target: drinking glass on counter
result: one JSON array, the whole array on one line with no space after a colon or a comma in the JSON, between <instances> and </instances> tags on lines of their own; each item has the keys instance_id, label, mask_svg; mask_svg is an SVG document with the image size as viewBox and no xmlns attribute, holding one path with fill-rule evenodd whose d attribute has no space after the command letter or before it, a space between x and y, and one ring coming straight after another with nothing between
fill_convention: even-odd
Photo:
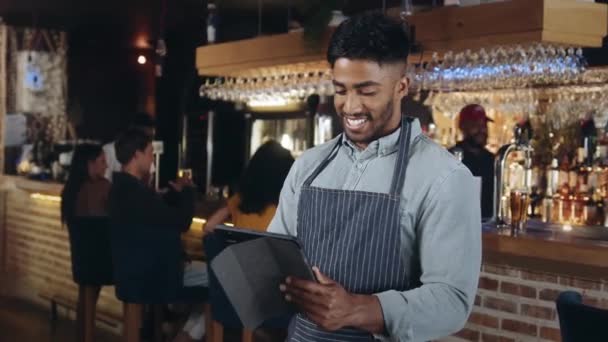
<instances>
[{"instance_id":1,"label":"drinking glass on counter","mask_svg":"<svg viewBox=\"0 0 608 342\"><path fill-rule=\"evenodd\" d=\"M510 194L511 227L511 235L515 236L524 231L527 220L527 209L529 205L530 199L530 195L527 189L519 189L517 190L512 190Z\"/></svg>"},{"instance_id":2,"label":"drinking glass on counter","mask_svg":"<svg viewBox=\"0 0 608 342\"><path fill-rule=\"evenodd\" d=\"M191 180L192 180L192 169L188 168L186 169L180 169L178 172L178 177L181 178L185 178Z\"/></svg>"}]
</instances>

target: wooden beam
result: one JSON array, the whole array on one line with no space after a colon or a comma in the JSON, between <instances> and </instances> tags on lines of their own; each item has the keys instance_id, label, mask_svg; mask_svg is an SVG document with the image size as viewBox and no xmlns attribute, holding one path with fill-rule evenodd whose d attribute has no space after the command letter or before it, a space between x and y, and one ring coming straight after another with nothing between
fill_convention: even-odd
<instances>
[{"instance_id":1,"label":"wooden beam","mask_svg":"<svg viewBox=\"0 0 608 342\"><path fill-rule=\"evenodd\" d=\"M200 75L215 75L228 73L234 71L278 65L325 60L326 50L331 33L327 32L319 43L314 45L304 42L303 32L296 32L244 40L220 44L204 46L197 48L196 65Z\"/></svg>"}]
</instances>

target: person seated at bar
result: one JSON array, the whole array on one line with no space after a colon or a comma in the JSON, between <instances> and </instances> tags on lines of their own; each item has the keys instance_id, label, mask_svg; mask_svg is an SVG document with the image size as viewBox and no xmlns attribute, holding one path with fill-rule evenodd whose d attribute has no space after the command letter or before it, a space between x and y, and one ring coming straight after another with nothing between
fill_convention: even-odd
<instances>
[{"instance_id":1,"label":"person seated at bar","mask_svg":"<svg viewBox=\"0 0 608 342\"><path fill-rule=\"evenodd\" d=\"M69 171L69 176L61 194L61 214L62 222L68 226L72 261L72 271L74 280L79 286L79 291L77 307L77 325L79 341L92 341L94 332L95 310L100 291L102 285L112 285L112 264L109 243L109 230L107 216L107 201L111 183L104 178L107 165L104 153L100 145L84 144L76 146Z\"/></svg>"},{"instance_id":2,"label":"person seated at bar","mask_svg":"<svg viewBox=\"0 0 608 342\"><path fill-rule=\"evenodd\" d=\"M155 130L156 122L149 114L142 112L136 114L128 128L129 129L137 129L141 130L150 136L155 137ZM115 140L105 145L103 147L107 160L108 166L105 176L109 181L112 181L112 176L114 172L121 172L122 167L116 156L115 145ZM149 175L154 172L154 164L152 164Z\"/></svg>"},{"instance_id":3,"label":"person seated at bar","mask_svg":"<svg viewBox=\"0 0 608 342\"><path fill-rule=\"evenodd\" d=\"M120 136L116 143L116 156L122 167L122 171L113 173L113 182L109 197L109 209L112 225L121 229L129 229L136 225L149 230L150 234L154 234L154 229L174 229L184 233L189 229L194 215L195 203L195 190L190 179L180 178L173 182L168 182L173 192L166 195L172 197L171 205L151 188L146 183L154 159L151 136L139 129L132 128ZM206 263L196 261L186 262L184 257L184 286L208 286ZM189 336L195 340L201 339L204 334L204 326L196 326L192 329L187 327ZM202 310L189 316L191 321L203 320Z\"/></svg>"},{"instance_id":4,"label":"person seated at bar","mask_svg":"<svg viewBox=\"0 0 608 342\"><path fill-rule=\"evenodd\" d=\"M236 194L228 199L227 205L216 211L209 219L205 226L205 233L211 232L216 226L229 220L237 227L247 228L261 231L265 231L274 216L278 203L281 189L294 160L289 150L285 149L276 141L270 140L259 147L251 159L242 176Z\"/></svg>"},{"instance_id":5,"label":"person seated at bar","mask_svg":"<svg viewBox=\"0 0 608 342\"><path fill-rule=\"evenodd\" d=\"M458 124L464 139L448 150L453 153L459 152L462 153L462 163L468 167L468 168L475 177L481 177L481 198L482 218L490 218L493 214L494 162L495 156L490 152L486 148L488 137L488 122L493 122L493 120L487 116L485 110L481 105L475 104L469 104L463 108L460 112L458 120Z\"/></svg>"}]
</instances>

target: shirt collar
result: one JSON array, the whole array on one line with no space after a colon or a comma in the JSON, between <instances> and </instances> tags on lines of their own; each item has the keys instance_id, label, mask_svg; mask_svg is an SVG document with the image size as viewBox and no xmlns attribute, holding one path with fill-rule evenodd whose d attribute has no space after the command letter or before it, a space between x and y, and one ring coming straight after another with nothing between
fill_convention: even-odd
<instances>
[{"instance_id":1,"label":"shirt collar","mask_svg":"<svg viewBox=\"0 0 608 342\"><path fill-rule=\"evenodd\" d=\"M399 146L399 136L402 128L398 128L397 130L390 134L373 141L369 144L365 150L359 150L354 143L347 138L345 134L342 134L341 141L343 146L347 147L350 156L356 159L364 159L389 155L397 151ZM411 144L418 135L422 134L422 130L418 119L414 119L411 123L411 133L410 142Z\"/></svg>"}]
</instances>

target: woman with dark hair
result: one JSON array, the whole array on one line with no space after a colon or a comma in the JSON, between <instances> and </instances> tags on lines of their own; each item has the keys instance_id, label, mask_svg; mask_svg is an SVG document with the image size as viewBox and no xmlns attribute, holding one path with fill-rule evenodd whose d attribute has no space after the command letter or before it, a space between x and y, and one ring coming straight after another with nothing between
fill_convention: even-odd
<instances>
[{"instance_id":1,"label":"woman with dark hair","mask_svg":"<svg viewBox=\"0 0 608 342\"><path fill-rule=\"evenodd\" d=\"M101 146L92 144L84 144L76 146L73 156L69 172L69 176L62 193L61 212L63 222L69 225L70 221L78 216L106 216L106 205L108 192L111 184L104 177L107 166L105 155Z\"/></svg>"},{"instance_id":2,"label":"woman with dark hair","mask_svg":"<svg viewBox=\"0 0 608 342\"><path fill-rule=\"evenodd\" d=\"M100 145L84 144L76 147L73 155L68 178L61 195L61 214L63 223L67 225L69 232L73 279L79 286L79 292L77 312L78 330L78 340L88 342L93 340L94 334L95 309L101 286L112 284L112 270L107 213L107 201L110 187L110 183L104 177L107 165L103 150Z\"/></svg>"},{"instance_id":3,"label":"woman with dark hair","mask_svg":"<svg viewBox=\"0 0 608 342\"><path fill-rule=\"evenodd\" d=\"M230 219L235 226L239 227L265 231L275 213L279 200L279 195L285 179L294 161L290 151L284 148L276 141L270 140L258 148L249 163L242 177L236 194L229 199L226 206L214 213L208 221L205 227L205 232L210 232L218 225Z\"/></svg>"}]
</instances>

